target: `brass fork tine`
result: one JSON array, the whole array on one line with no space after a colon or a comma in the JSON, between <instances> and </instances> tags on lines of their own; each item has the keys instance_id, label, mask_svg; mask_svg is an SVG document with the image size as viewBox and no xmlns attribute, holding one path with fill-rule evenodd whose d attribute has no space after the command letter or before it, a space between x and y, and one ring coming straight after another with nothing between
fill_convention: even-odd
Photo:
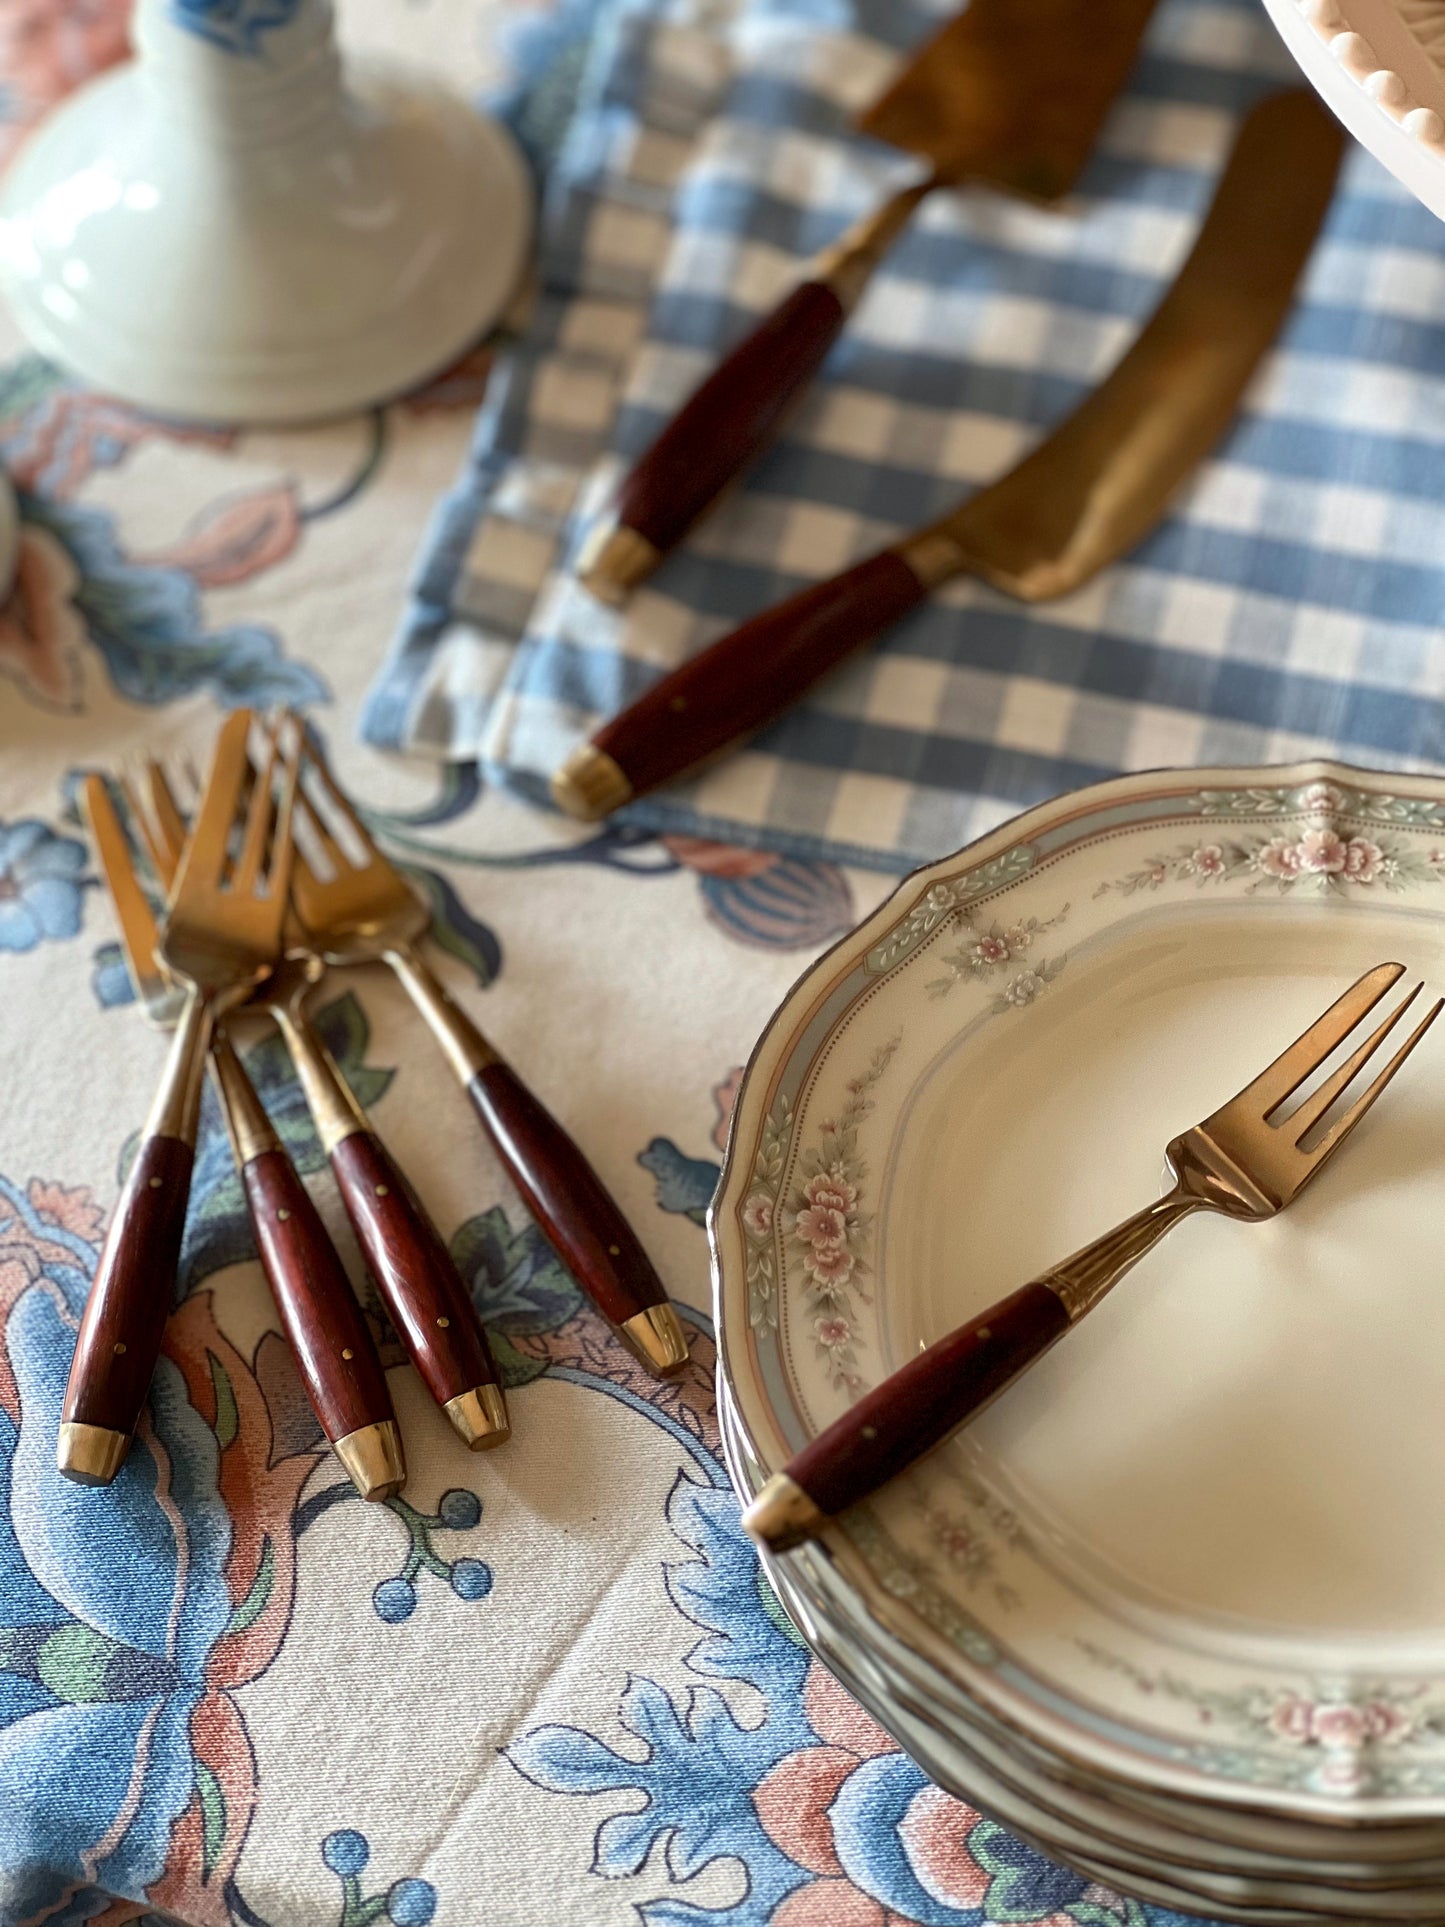
<instances>
[{"instance_id":1,"label":"brass fork tine","mask_svg":"<svg viewBox=\"0 0 1445 1927\"><path fill-rule=\"evenodd\" d=\"M231 837L237 801L248 768L247 743L254 712L243 708L230 715L219 733L211 769L196 814L184 859L173 881L172 902L193 876L209 885L219 885Z\"/></svg>"},{"instance_id":2,"label":"brass fork tine","mask_svg":"<svg viewBox=\"0 0 1445 1927\"><path fill-rule=\"evenodd\" d=\"M163 888L169 888L174 865L164 862L165 853L150 813L144 805L135 780L129 771L122 770L115 779L125 801L132 826L144 848L145 853Z\"/></svg>"},{"instance_id":3,"label":"brass fork tine","mask_svg":"<svg viewBox=\"0 0 1445 1927\"><path fill-rule=\"evenodd\" d=\"M1438 1000L1429 1010L1380 1073L1308 1154L1317 1161L1323 1161L1355 1127L1374 1103L1405 1060L1445 1006L1445 1000ZM1396 1013L1397 1018L1413 998L1413 992ZM1381 1037L1390 1026L1386 1025L1376 1035ZM1377 1039L1370 1039L1371 1048Z\"/></svg>"},{"instance_id":4,"label":"brass fork tine","mask_svg":"<svg viewBox=\"0 0 1445 1927\"><path fill-rule=\"evenodd\" d=\"M1388 1016L1358 1047L1282 1124L1292 1133L1294 1143L1300 1144L1313 1126L1322 1118L1374 1053L1415 1000L1423 986L1417 983Z\"/></svg>"},{"instance_id":5,"label":"brass fork tine","mask_svg":"<svg viewBox=\"0 0 1445 1927\"><path fill-rule=\"evenodd\" d=\"M291 712L283 712L279 733L289 734L290 746L282 759L282 778L281 793L275 814L275 829L271 841L267 898L273 902L288 903L295 854L294 835L294 815L296 799L300 792L300 776L304 745L304 729Z\"/></svg>"},{"instance_id":6,"label":"brass fork tine","mask_svg":"<svg viewBox=\"0 0 1445 1927\"><path fill-rule=\"evenodd\" d=\"M138 996L145 1002L162 986L162 973L155 957L157 930L154 916L140 884L123 829L104 778L93 773L86 778L83 789L84 804L119 927L128 970Z\"/></svg>"},{"instance_id":7,"label":"brass fork tine","mask_svg":"<svg viewBox=\"0 0 1445 1927\"><path fill-rule=\"evenodd\" d=\"M254 895L271 834L274 807L273 784L278 758L278 726L273 722L266 728L264 758L250 787L244 834L232 877L233 888L239 893Z\"/></svg>"},{"instance_id":8,"label":"brass fork tine","mask_svg":"<svg viewBox=\"0 0 1445 1927\"><path fill-rule=\"evenodd\" d=\"M151 854L164 887L168 887L185 847L188 825L162 764L152 759L145 767L151 823L156 837Z\"/></svg>"},{"instance_id":9,"label":"brass fork tine","mask_svg":"<svg viewBox=\"0 0 1445 1927\"><path fill-rule=\"evenodd\" d=\"M373 839L349 798L336 782L318 743L312 742L310 727L306 726L308 766L316 775L335 807L353 828L364 847L369 851L375 850Z\"/></svg>"},{"instance_id":10,"label":"brass fork tine","mask_svg":"<svg viewBox=\"0 0 1445 1927\"><path fill-rule=\"evenodd\" d=\"M1293 1043L1224 1108L1269 1118L1359 1023L1404 973L1404 965L1388 961L1366 973Z\"/></svg>"},{"instance_id":11,"label":"brass fork tine","mask_svg":"<svg viewBox=\"0 0 1445 1927\"><path fill-rule=\"evenodd\" d=\"M305 815L311 832L331 863L336 875L355 867L336 840L302 784L298 789L298 805ZM314 870L301 851L297 859L299 864L304 864L306 875L314 877ZM314 756L308 756L307 761L310 768L317 768Z\"/></svg>"}]
</instances>

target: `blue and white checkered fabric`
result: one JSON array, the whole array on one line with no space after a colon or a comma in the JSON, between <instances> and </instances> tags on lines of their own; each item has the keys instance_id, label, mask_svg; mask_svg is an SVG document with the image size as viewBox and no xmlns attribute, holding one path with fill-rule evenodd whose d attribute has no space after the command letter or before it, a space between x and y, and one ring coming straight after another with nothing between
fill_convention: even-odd
<instances>
[{"instance_id":1,"label":"blue and white checkered fabric","mask_svg":"<svg viewBox=\"0 0 1445 1927\"><path fill-rule=\"evenodd\" d=\"M850 134L848 121L937 17L913 0L630 0L612 15L548 188L539 314L483 410L471 464L432 527L403 634L371 697L364 730L374 743L481 763L488 775L534 796L576 741L668 669L751 613L848 564L1004 472L1112 366L1184 257L1241 113L1262 93L1298 77L1255 0L1165 0L1076 197L1058 214L977 192L932 196L875 281L786 437L716 509L621 616L577 587L570 565L622 471L726 347L795 280L810 254L912 171L910 162ZM1445 232L1372 161L1353 150L1299 305L1228 438L1145 545L1067 601L1028 609L974 582L955 582L740 752L628 811L639 825L893 869L934 857L1040 797L1121 769L1206 762L1267 763L1325 750L1390 768L1445 760Z\"/></svg>"}]
</instances>

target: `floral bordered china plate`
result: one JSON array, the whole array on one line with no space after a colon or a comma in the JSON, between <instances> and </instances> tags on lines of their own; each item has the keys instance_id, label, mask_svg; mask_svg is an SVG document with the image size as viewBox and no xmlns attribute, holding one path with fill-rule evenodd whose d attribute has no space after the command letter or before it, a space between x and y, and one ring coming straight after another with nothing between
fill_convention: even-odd
<instances>
[{"instance_id":1,"label":"floral bordered china plate","mask_svg":"<svg viewBox=\"0 0 1445 1927\"><path fill-rule=\"evenodd\" d=\"M791 1555L1010 1731L1123 1786L1356 1825L1445 1815L1445 1281L1440 1272L1445 1064L1429 1045L1322 1181L1269 1225L1191 1219L976 1423L813 1546ZM915 877L801 979L768 1028L748 1069L712 1221L722 1370L750 1460L765 1476L903 1359L1134 1209L1158 1187L1164 1142L1242 1086L1367 965L1394 956L1429 978L1445 976L1445 781L1313 765L1291 769L1169 772L1122 778L1045 804Z\"/></svg>"},{"instance_id":2,"label":"floral bordered china plate","mask_svg":"<svg viewBox=\"0 0 1445 1927\"><path fill-rule=\"evenodd\" d=\"M944 1718L927 1680L919 1691L899 1664L897 1643L855 1625L800 1579L796 1561L768 1559L769 1572L779 1596L817 1653L888 1726L938 1784L987 1809L1050 1855L1114 1886L1141 1894L1147 1885L1168 1904L1242 1920L1439 1920L1445 1912L1445 1872L1440 1865L1380 1868L1367 1862L1347 1875L1327 1863L1301 1862L1255 1852L1214 1849L1191 1828L1189 1809L1175 1828L1137 1822L1103 1783L1081 1795L1077 1779L1066 1787L1020 1758L1017 1737L989 1727L986 1715ZM725 1390L719 1415L731 1463L747 1462Z\"/></svg>"},{"instance_id":3,"label":"floral bordered china plate","mask_svg":"<svg viewBox=\"0 0 1445 1927\"><path fill-rule=\"evenodd\" d=\"M815 1615L815 1603L799 1586L794 1568L773 1565L779 1595L816 1652L857 1698L874 1709L887 1706L889 1726L911 1755L940 1785L960 1793L1050 1857L1069 1863L1086 1878L1178 1910L1218 1914L1217 1904L1191 1888L1187 1869L1171 1869L1172 1877L1126 1855L1111 1860L1098 1844L1073 1825L1057 1826L1050 1812L1019 1794L941 1729L931 1709L922 1710L878 1668L874 1650ZM1315 1927L1338 1916L1312 1908L1257 1906L1236 1902L1229 1907L1229 1918L1263 1927ZM939 1888L936 1868L926 1893L937 1904L963 1903L965 1897ZM967 1909L960 1904L957 1918L964 1919Z\"/></svg>"}]
</instances>

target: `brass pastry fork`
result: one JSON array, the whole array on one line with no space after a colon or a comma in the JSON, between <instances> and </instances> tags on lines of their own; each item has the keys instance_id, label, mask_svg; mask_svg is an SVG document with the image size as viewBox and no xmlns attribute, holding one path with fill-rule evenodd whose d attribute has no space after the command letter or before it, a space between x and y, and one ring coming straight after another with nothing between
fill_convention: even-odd
<instances>
[{"instance_id":1,"label":"brass pastry fork","mask_svg":"<svg viewBox=\"0 0 1445 1927\"><path fill-rule=\"evenodd\" d=\"M1205 1208L1251 1223L1270 1219L1292 1202L1361 1120L1443 1007L1438 1000L1370 1084L1326 1121L1419 993L1418 984L1347 1058L1283 1117L1287 1101L1335 1052L1403 974L1404 965L1388 961L1367 972L1273 1063L1223 1107L1170 1142L1165 1153L1175 1183L1152 1204L931 1346L870 1391L769 1480L742 1516L745 1528L775 1553L815 1537L832 1517L878 1490L982 1408L1093 1308L1111 1287L1184 1217Z\"/></svg>"},{"instance_id":2,"label":"brass pastry fork","mask_svg":"<svg viewBox=\"0 0 1445 1927\"><path fill-rule=\"evenodd\" d=\"M400 1336L429 1391L470 1450L491 1449L511 1435L505 1396L481 1321L443 1239L309 1020L305 1004L324 967L293 911L288 909L282 939L285 955L253 991L249 1002L268 1011L282 1033L357 1240ZM168 880L180 860L187 834L186 818L162 766L153 760L145 766L146 808L136 812L149 833L151 859L163 880Z\"/></svg>"},{"instance_id":3,"label":"brass pastry fork","mask_svg":"<svg viewBox=\"0 0 1445 1927\"><path fill-rule=\"evenodd\" d=\"M315 949L333 964L384 960L397 975L452 1064L525 1204L569 1272L649 1371L665 1378L683 1369L689 1356L681 1322L638 1238L578 1146L446 993L415 946L430 925L430 911L381 852L326 766L314 739L308 738L303 784L298 797L298 827L302 833L292 885L299 916ZM305 786L314 781L351 849L346 848Z\"/></svg>"},{"instance_id":4,"label":"brass pastry fork","mask_svg":"<svg viewBox=\"0 0 1445 1927\"><path fill-rule=\"evenodd\" d=\"M317 1419L361 1496L379 1501L399 1489L405 1478L404 1456L383 1368L340 1258L305 1187L224 1030L217 1025L211 1039L211 1068L240 1175L260 1260ZM146 1016L160 1029L173 1029L185 996L158 962L159 930L137 871L130 844L104 779L92 774L84 784L84 802L119 927L129 975ZM130 780L121 779L132 823L162 885L176 866L157 863L158 831Z\"/></svg>"},{"instance_id":5,"label":"brass pastry fork","mask_svg":"<svg viewBox=\"0 0 1445 1927\"><path fill-rule=\"evenodd\" d=\"M82 1483L109 1484L120 1467L150 1384L173 1292L191 1179L202 1072L213 1025L270 968L279 944L289 885L292 809L300 758L300 732L293 724L284 753L273 735L262 760L262 775L242 807L250 773L247 746L254 716L242 709L228 718L220 733L191 843L175 884L161 948L168 972L183 992L170 1053L135 1157L113 1216L80 1327L62 1411L56 1458L61 1473Z\"/></svg>"}]
</instances>

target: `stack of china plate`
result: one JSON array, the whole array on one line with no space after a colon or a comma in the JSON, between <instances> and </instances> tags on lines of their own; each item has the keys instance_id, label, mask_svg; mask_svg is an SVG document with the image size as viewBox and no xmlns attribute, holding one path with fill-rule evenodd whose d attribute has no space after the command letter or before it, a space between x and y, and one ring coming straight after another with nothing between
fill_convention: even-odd
<instances>
[{"instance_id":1,"label":"stack of china plate","mask_svg":"<svg viewBox=\"0 0 1445 1927\"><path fill-rule=\"evenodd\" d=\"M812 1545L768 1562L775 1587L812 1647L937 1781L1091 1878L1165 1906L1248 1922L1445 1919L1445 1039L1430 1038L1329 1170L1274 1222L1247 1225L1204 1214L1181 1225L1075 1330L963 1432ZM1311 767L1168 772L1121 779L1050 802L913 878L798 982L750 1063L712 1221L725 1442L744 1499L858 1396L912 1354L1156 1196L1167 1141L1240 1089L1368 965L1396 958L1437 986L1445 979L1445 780Z\"/></svg>"}]
</instances>

